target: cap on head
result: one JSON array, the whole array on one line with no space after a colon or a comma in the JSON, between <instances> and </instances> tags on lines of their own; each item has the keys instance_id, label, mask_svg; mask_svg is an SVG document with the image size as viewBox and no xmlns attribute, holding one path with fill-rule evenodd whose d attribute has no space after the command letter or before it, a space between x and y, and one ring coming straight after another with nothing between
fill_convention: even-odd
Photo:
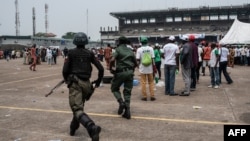
<instances>
[{"instance_id":1,"label":"cap on head","mask_svg":"<svg viewBox=\"0 0 250 141\"><path fill-rule=\"evenodd\" d=\"M74 35L73 44L78 45L84 45L88 44L88 38L86 34L82 32L79 32Z\"/></svg>"},{"instance_id":2,"label":"cap on head","mask_svg":"<svg viewBox=\"0 0 250 141\"><path fill-rule=\"evenodd\" d=\"M144 44L148 43L148 38L144 36L142 36L140 37L140 41L143 45Z\"/></svg>"},{"instance_id":3,"label":"cap on head","mask_svg":"<svg viewBox=\"0 0 250 141\"><path fill-rule=\"evenodd\" d=\"M191 42L195 41L195 36L193 35L189 35L189 41L193 41Z\"/></svg>"},{"instance_id":4,"label":"cap on head","mask_svg":"<svg viewBox=\"0 0 250 141\"><path fill-rule=\"evenodd\" d=\"M119 44L127 44L128 41L126 37L124 36L120 36L118 39Z\"/></svg>"},{"instance_id":5,"label":"cap on head","mask_svg":"<svg viewBox=\"0 0 250 141\"><path fill-rule=\"evenodd\" d=\"M173 41L175 40L175 36L170 36L168 39L168 40Z\"/></svg>"},{"instance_id":6,"label":"cap on head","mask_svg":"<svg viewBox=\"0 0 250 141\"><path fill-rule=\"evenodd\" d=\"M188 36L184 36L180 37L180 39L184 41L188 41Z\"/></svg>"}]
</instances>

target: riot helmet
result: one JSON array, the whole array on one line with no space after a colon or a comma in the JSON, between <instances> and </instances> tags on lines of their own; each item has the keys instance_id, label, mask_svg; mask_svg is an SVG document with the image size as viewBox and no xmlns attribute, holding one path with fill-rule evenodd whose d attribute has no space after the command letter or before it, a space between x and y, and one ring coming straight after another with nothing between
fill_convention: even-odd
<instances>
[{"instance_id":1,"label":"riot helmet","mask_svg":"<svg viewBox=\"0 0 250 141\"><path fill-rule=\"evenodd\" d=\"M78 45L84 45L88 44L88 38L86 34L82 32L79 32L75 34L73 40L73 44Z\"/></svg>"}]
</instances>

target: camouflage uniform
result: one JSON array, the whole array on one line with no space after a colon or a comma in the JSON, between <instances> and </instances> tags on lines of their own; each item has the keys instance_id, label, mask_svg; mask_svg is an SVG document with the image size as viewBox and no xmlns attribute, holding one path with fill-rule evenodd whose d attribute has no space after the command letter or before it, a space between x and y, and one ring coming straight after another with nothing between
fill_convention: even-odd
<instances>
[{"instance_id":1,"label":"camouflage uniform","mask_svg":"<svg viewBox=\"0 0 250 141\"><path fill-rule=\"evenodd\" d=\"M97 126L88 116L84 111L84 105L85 101L89 95L93 92L92 85L89 80L91 76L92 70L92 68L91 63L95 65L99 72L98 75L98 79L93 82L94 84L95 82L95 87L99 87L103 77L104 71L103 67L98 60L97 60L92 52L84 48L87 41L87 37L85 37L86 35L82 33L80 33L74 36L77 36L74 38L80 37L76 41L77 48L70 50L69 49L68 55L65 60L65 62L63 68L63 76L68 85L69 91L69 102L71 109L73 113L73 118L70 127L70 135L73 136L78 128L80 123L86 128L89 134L92 139L92 141L99 141L99 134L101 130L101 127Z\"/></svg>"},{"instance_id":2,"label":"camouflage uniform","mask_svg":"<svg viewBox=\"0 0 250 141\"><path fill-rule=\"evenodd\" d=\"M111 90L118 102L120 106L119 105L118 113L119 115L122 114L124 109L125 109L125 111L123 115L123 117L129 119L131 118L130 113L130 105L131 93L133 86L134 69L137 65L136 64L136 59L133 51L124 44L120 44L116 49L114 54L113 55L111 62L115 60L116 64L116 68L113 79L112 78ZM122 95L120 91L120 87L122 84L124 85L123 96ZM111 71L112 73L112 69L110 69Z\"/></svg>"}]
</instances>

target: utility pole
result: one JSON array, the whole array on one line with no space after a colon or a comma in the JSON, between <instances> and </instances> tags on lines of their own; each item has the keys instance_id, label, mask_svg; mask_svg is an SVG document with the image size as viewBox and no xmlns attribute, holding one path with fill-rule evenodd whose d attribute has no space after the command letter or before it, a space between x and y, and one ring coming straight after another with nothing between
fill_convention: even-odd
<instances>
[{"instance_id":1,"label":"utility pole","mask_svg":"<svg viewBox=\"0 0 250 141\"><path fill-rule=\"evenodd\" d=\"M47 16L48 12L48 4L45 4L45 32L47 35L48 31L48 14Z\"/></svg>"},{"instance_id":2,"label":"utility pole","mask_svg":"<svg viewBox=\"0 0 250 141\"><path fill-rule=\"evenodd\" d=\"M33 14L32 18L33 22L33 36L35 36L36 32L36 25L35 18L36 20L35 13L35 9L34 6L32 10Z\"/></svg>"},{"instance_id":3,"label":"utility pole","mask_svg":"<svg viewBox=\"0 0 250 141\"><path fill-rule=\"evenodd\" d=\"M87 10L87 17L86 15L87 19L86 21L87 21L86 27L87 29L86 28L87 34L88 37L88 8Z\"/></svg>"},{"instance_id":4,"label":"utility pole","mask_svg":"<svg viewBox=\"0 0 250 141\"><path fill-rule=\"evenodd\" d=\"M16 12L15 17L16 31L16 36L19 36L20 34L20 28L19 30L20 26L19 13L18 4L18 0L15 0L15 4Z\"/></svg>"}]
</instances>

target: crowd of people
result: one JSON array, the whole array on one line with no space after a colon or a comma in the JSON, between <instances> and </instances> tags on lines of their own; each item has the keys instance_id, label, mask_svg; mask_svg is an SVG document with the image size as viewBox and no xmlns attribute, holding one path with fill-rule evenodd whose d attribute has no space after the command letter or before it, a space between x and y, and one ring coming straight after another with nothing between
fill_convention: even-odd
<instances>
[{"instance_id":1,"label":"crowd of people","mask_svg":"<svg viewBox=\"0 0 250 141\"><path fill-rule=\"evenodd\" d=\"M154 81L157 73L158 79L162 79L161 65L163 64L164 70L165 94L172 96L189 96L191 92L196 90L196 86L200 83L200 76L210 75L211 81L209 86L207 87L216 89L220 88L222 77L223 74L227 83L232 85L233 81L227 70L228 67L234 67L234 65L239 65L250 66L250 47L246 45L241 46L220 44L217 42L210 42L203 40L198 42L198 40L192 35L185 37L181 38L181 42L177 43L174 36L170 36L167 40L166 45L160 45L157 43L153 44L149 43L146 37L141 38L139 46L133 46L126 42L126 46L131 49L134 53L138 62L138 69L140 73L140 82L142 89L142 96L141 100L147 101L146 84L150 85L149 86L150 99L153 101L157 99L154 96ZM110 70L110 59L115 52L117 47L111 47L110 44L104 49L103 54L105 57L107 70ZM175 87L175 75L180 71L184 81L185 86L183 91L177 94L174 89ZM152 65L148 66L142 65L141 61L143 56L144 52L150 52L152 59Z\"/></svg>"},{"instance_id":2,"label":"crowd of people","mask_svg":"<svg viewBox=\"0 0 250 141\"><path fill-rule=\"evenodd\" d=\"M0 50L0 59L4 59L8 61L12 59L16 59L22 57L22 52L18 50L12 49L5 49L4 51Z\"/></svg>"},{"instance_id":3,"label":"crowd of people","mask_svg":"<svg viewBox=\"0 0 250 141\"><path fill-rule=\"evenodd\" d=\"M36 64L41 64L41 62L48 62L49 65L56 64L57 62L57 56L66 54L68 53L66 53L68 49L65 46L65 49L61 51L57 48L45 47L37 47L36 44L34 44L30 47L27 47L20 50L12 49L5 49L2 54L2 58L8 61L12 59L23 58L23 63L24 65L28 65L32 64L34 56L35 55L37 59L36 62L37 60ZM32 51L31 53L33 47L35 47L33 54L33 58L32 55Z\"/></svg>"},{"instance_id":4,"label":"crowd of people","mask_svg":"<svg viewBox=\"0 0 250 141\"><path fill-rule=\"evenodd\" d=\"M23 64L26 65L30 65L29 69L32 71L36 71L36 66L38 63L38 65L42 63L40 62L45 62L50 66L56 64L57 64L57 58L59 55L63 55L63 57L67 56L68 49L65 47L62 51L57 48L45 47L37 47L36 43L35 45L34 43L31 47L27 47L19 51L13 50L15 49L11 50L6 49L4 52L3 58L7 60L8 62L10 59L14 59L22 57L23 59Z\"/></svg>"}]
</instances>

